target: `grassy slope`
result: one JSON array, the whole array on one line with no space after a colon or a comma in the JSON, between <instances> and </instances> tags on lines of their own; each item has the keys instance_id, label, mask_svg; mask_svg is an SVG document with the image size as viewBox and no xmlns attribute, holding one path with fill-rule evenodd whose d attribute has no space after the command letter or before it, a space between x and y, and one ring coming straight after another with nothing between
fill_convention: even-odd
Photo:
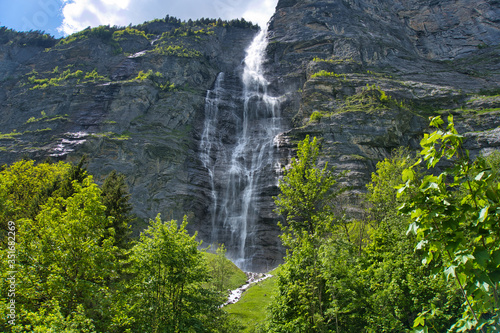
<instances>
[{"instance_id":1,"label":"grassy slope","mask_svg":"<svg viewBox=\"0 0 500 333\"><path fill-rule=\"evenodd\" d=\"M274 276L259 283L253 285L243 294L241 299L237 303L226 306L225 309L231 316L241 322L241 323L244 328L241 332L246 332L248 333L253 332L254 328L265 319L268 305L270 304L273 295L276 289L276 277ZM273 275L277 274L277 269L276 269L269 273Z\"/></svg>"},{"instance_id":2,"label":"grassy slope","mask_svg":"<svg viewBox=\"0 0 500 333\"><path fill-rule=\"evenodd\" d=\"M228 259L225 260L224 270L227 275L226 277L227 279L225 285L226 289L232 290L244 285L247 279L246 274L242 271L233 263ZM212 261L214 261L217 255L212 253L204 252L204 254L208 262L210 267L212 266Z\"/></svg>"}]
</instances>

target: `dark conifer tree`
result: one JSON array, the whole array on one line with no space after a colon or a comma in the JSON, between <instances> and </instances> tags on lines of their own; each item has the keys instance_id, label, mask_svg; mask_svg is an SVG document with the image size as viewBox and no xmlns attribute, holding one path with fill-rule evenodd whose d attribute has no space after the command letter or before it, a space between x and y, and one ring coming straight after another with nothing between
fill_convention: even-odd
<instances>
[{"instance_id":1,"label":"dark conifer tree","mask_svg":"<svg viewBox=\"0 0 500 333\"><path fill-rule=\"evenodd\" d=\"M115 245L122 249L128 249L130 246L130 223L134 220L131 213L132 207L129 201L130 196L125 181L125 176L122 174L118 174L114 169L106 178L102 186L102 190L103 204L106 206L105 215L113 218L112 226L115 231Z\"/></svg>"}]
</instances>

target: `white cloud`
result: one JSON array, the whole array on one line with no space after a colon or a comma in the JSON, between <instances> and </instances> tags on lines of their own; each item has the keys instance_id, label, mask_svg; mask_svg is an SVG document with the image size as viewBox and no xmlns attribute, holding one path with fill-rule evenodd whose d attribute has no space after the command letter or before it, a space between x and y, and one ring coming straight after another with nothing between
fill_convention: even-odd
<instances>
[{"instance_id":1,"label":"white cloud","mask_svg":"<svg viewBox=\"0 0 500 333\"><path fill-rule=\"evenodd\" d=\"M70 34L83 29L89 26L93 27L101 25L112 25L125 26L130 23L137 24L157 18L164 18L167 14L184 20L202 18L214 18L231 19L244 17L245 19L264 26L274 12L277 0L167 0L64 0L62 12L63 16L63 22L59 30L65 34Z\"/></svg>"},{"instance_id":2,"label":"white cloud","mask_svg":"<svg viewBox=\"0 0 500 333\"><path fill-rule=\"evenodd\" d=\"M266 26L272 15L274 14L277 3L277 0L260 0L256 1L252 1L245 11L242 15L246 19L259 24L262 27Z\"/></svg>"},{"instance_id":3,"label":"white cloud","mask_svg":"<svg viewBox=\"0 0 500 333\"><path fill-rule=\"evenodd\" d=\"M127 18L128 14L128 9L127 7L130 3L130 1L122 1L118 6L119 1L115 0L77 0L73 1L67 1L64 5L62 10L63 18L63 22L60 30L65 34L70 34L83 29L89 26L93 27L105 24L118 25L126 25L129 23Z\"/></svg>"}]
</instances>

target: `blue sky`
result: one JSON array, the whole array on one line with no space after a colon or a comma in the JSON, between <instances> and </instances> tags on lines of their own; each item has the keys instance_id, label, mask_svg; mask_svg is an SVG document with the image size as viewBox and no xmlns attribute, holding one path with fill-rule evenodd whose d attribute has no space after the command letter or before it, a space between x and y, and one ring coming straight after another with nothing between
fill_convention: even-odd
<instances>
[{"instance_id":1,"label":"blue sky","mask_svg":"<svg viewBox=\"0 0 500 333\"><path fill-rule=\"evenodd\" d=\"M195 19L203 17L228 19L239 18L243 17L248 20L261 25L265 25L274 12L278 0L16 0L0 0L0 25L20 31L33 30L41 30L57 37L61 37L83 29L89 26L110 25L126 26L130 23L137 24L157 18L164 18L167 14L186 20L190 18Z\"/></svg>"}]
</instances>

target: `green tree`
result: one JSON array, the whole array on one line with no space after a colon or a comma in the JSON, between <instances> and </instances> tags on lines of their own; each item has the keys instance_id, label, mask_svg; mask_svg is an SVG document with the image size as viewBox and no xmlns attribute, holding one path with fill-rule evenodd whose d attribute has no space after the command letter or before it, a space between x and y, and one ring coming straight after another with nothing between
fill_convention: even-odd
<instances>
[{"instance_id":1,"label":"green tree","mask_svg":"<svg viewBox=\"0 0 500 333\"><path fill-rule=\"evenodd\" d=\"M337 221L333 215L333 204L323 206L325 211L320 215L329 219L316 220L315 215L311 213L311 221L334 221L315 230L322 231L310 234L299 223L303 233L295 232L286 239L292 244L278 278L278 293L270 309L269 323L266 328L268 332L400 332L412 330L414 320L420 312L428 310L440 314L429 322L436 332L445 331L457 317L459 303L455 289L444 278L434 279L434 271L442 265L439 260L425 267L421 265L424 253L414 250L415 237L406 233L410 220L398 212L398 205L408 199L412 192L398 198L395 186L401 183L395 176L417 161L405 150L398 150L393 157L377 163L377 170L372 176L365 199L371 205L367 215L371 221ZM369 226L360 236L359 231L360 225ZM323 193L335 193L335 188L331 189ZM302 192L304 198L314 197Z\"/></svg>"},{"instance_id":2,"label":"green tree","mask_svg":"<svg viewBox=\"0 0 500 333\"><path fill-rule=\"evenodd\" d=\"M319 144L316 137L311 141L308 135L298 146L297 157L292 160L290 168L279 182L280 194L275 198L276 212L284 218L285 224L280 223L283 233L282 240L284 245L293 248L295 241L305 235L318 239L328 233L333 220L334 199L345 189L339 189L335 187L339 176L335 175L326 162L323 168L319 168Z\"/></svg>"},{"instance_id":3,"label":"green tree","mask_svg":"<svg viewBox=\"0 0 500 333\"><path fill-rule=\"evenodd\" d=\"M211 270L214 283L215 287L219 292L223 292L227 289L229 274L230 273L227 267L227 262L228 260L225 255L226 251L224 244L220 244L216 251L216 255L214 259L210 261Z\"/></svg>"},{"instance_id":4,"label":"green tree","mask_svg":"<svg viewBox=\"0 0 500 333\"><path fill-rule=\"evenodd\" d=\"M376 171L372 174L371 181L367 186L366 201L370 204L369 217L374 220L374 227L370 235L370 241L365 248L359 262L359 275L362 281L366 281L366 305L364 317L366 328L374 332L406 331L411 329L416 316L425 309L437 309L442 315L434 320L432 324L436 332L445 331L452 323L445 318L456 318L456 310L458 303L455 290L449 286L444 279L433 279L434 271L441 267L441 261L436 261L431 265L422 268L423 253L419 250L415 251L415 239L413 235L405 235L409 225L409 218L398 211L398 207L404 202L410 199L414 194L410 191L398 197L396 188L401 182L400 176L404 170L417 162L418 158L414 157L405 149L400 149L393 152L392 157L379 162ZM420 174L420 170L415 166L415 173Z\"/></svg>"},{"instance_id":5,"label":"green tree","mask_svg":"<svg viewBox=\"0 0 500 333\"><path fill-rule=\"evenodd\" d=\"M284 223L280 225L283 232L281 238L284 245L288 247L287 256L278 276L278 294L272 304L268 328L269 332L323 332L328 330L331 316L327 313L330 297L325 286L325 280L322 274L324 268L320 259L320 249L326 238L333 231L334 217L333 210L335 197L344 190L336 186L338 177L329 169L327 163L323 168L319 168L319 145L316 137L312 141L307 137L298 145L297 158L292 160L291 168L285 174L279 185L281 193L275 200L277 207L277 212L284 217Z\"/></svg>"},{"instance_id":6,"label":"green tree","mask_svg":"<svg viewBox=\"0 0 500 333\"><path fill-rule=\"evenodd\" d=\"M370 218L377 224L389 217L396 217L400 218L400 212L396 209L408 196L398 196L395 187L401 184L401 174L407 168L415 164L418 159L411 156L410 152L405 148L401 148L392 152L392 156L377 163L376 172L372 173L370 183L366 184L367 192L364 199L370 204L369 212ZM415 172L420 172L416 168Z\"/></svg>"},{"instance_id":7,"label":"green tree","mask_svg":"<svg viewBox=\"0 0 500 333\"><path fill-rule=\"evenodd\" d=\"M7 222L23 218L27 218L34 219L38 213L40 205L43 204L55 189L54 185L60 182L66 175L69 171L71 165L61 162L56 164L42 163L37 165L31 160L23 160L5 168L0 173L0 238L3 243L7 232Z\"/></svg>"},{"instance_id":8,"label":"green tree","mask_svg":"<svg viewBox=\"0 0 500 333\"><path fill-rule=\"evenodd\" d=\"M205 287L210 279L209 271L203 255L198 249L200 243L195 240L197 235L191 236L187 233L186 227L187 223L186 218L180 226L175 220L164 222L158 216L141 235L139 241L132 250L131 258L136 276L131 301L135 303L134 314L136 321L133 326L133 330L139 332L214 332L219 320L225 316L219 307L223 300L220 294Z\"/></svg>"},{"instance_id":9,"label":"green tree","mask_svg":"<svg viewBox=\"0 0 500 333\"><path fill-rule=\"evenodd\" d=\"M12 221L8 224L15 229L16 247L16 276L18 284L16 292L18 323L13 329L20 330L36 329L41 332L65 328L68 332L72 329L91 332L92 330L118 332L130 318L125 315L127 308L123 295L124 290L120 275L123 265L119 265L119 258L125 259L124 250L117 247L115 225L115 214L119 222L125 220L126 209L121 210L113 207L126 207L127 194L122 186L109 186L105 195L86 172L83 159L79 164L73 166L65 162L36 164L32 161L20 161L0 171L0 215L3 221ZM0 328L7 332L11 327L5 325L3 312L8 288L5 278L11 270L5 257L9 255L6 238L2 237L2 246L0 250L0 304ZM119 245L125 248L131 247L124 242ZM118 180L110 184L120 184ZM78 327L77 320L83 325Z\"/></svg>"},{"instance_id":10,"label":"green tree","mask_svg":"<svg viewBox=\"0 0 500 333\"><path fill-rule=\"evenodd\" d=\"M396 185L400 184L400 180L393 175L398 175L415 161L405 149L394 151L392 157L379 162L370 182L367 186L367 192L364 198L369 204L367 215L368 221L353 220L336 226L328 240L321 245L320 254L323 269L321 273L325 280L326 291L331 298L326 310L330 328L337 332L399 332L411 330L414 318L424 309L434 307L444 315L433 323L434 328L439 332L447 329L451 323L445 319L454 315L457 305L455 294L443 279L433 279L432 267L421 267L422 254L414 252L414 238L405 234L409 223L407 217L401 216L397 209L399 203L404 197L397 198ZM359 236L358 229L360 225L368 228L364 236Z\"/></svg>"},{"instance_id":11,"label":"green tree","mask_svg":"<svg viewBox=\"0 0 500 333\"><path fill-rule=\"evenodd\" d=\"M73 182L73 195L67 198L59 197L49 197L34 219L25 218L16 220L16 234L17 274L18 285L16 301L19 305L19 314L24 313L24 317L19 319L20 324L29 325L35 313L41 313L41 309L57 302L60 306L62 317L70 316L79 306L83 307L87 316L102 324L111 315L108 310L110 304L105 301L109 299L109 293L105 281L110 279L116 273L116 261L113 255L115 251L112 238L104 238L111 221L104 215L105 207L101 201L101 191L89 175L82 183ZM8 274L9 269L2 269L2 275ZM3 285L2 294L7 288ZM2 254L6 255L3 248Z\"/></svg>"},{"instance_id":12,"label":"green tree","mask_svg":"<svg viewBox=\"0 0 500 333\"><path fill-rule=\"evenodd\" d=\"M81 184L88 175L86 168L87 160L87 156L82 157L77 165L69 164L69 169L65 176L61 181L54 184L55 192L54 196L59 196L65 198L67 198L73 195L75 190L73 185L74 181Z\"/></svg>"},{"instance_id":13,"label":"green tree","mask_svg":"<svg viewBox=\"0 0 500 333\"><path fill-rule=\"evenodd\" d=\"M130 235L131 235L130 226L134 219L131 213L132 207L129 201L130 196L125 182L125 176L122 174L118 174L114 169L106 178L102 186L102 199L105 206L105 215L108 217L112 217L112 224L115 241L116 246L122 249L126 249L130 247L131 242Z\"/></svg>"},{"instance_id":14,"label":"green tree","mask_svg":"<svg viewBox=\"0 0 500 333\"><path fill-rule=\"evenodd\" d=\"M500 328L500 301L499 297L500 281L500 186L498 176L484 158L478 158L473 162L469 157L469 152L462 147L464 137L460 136L454 126L453 117L449 115L447 127L440 117L433 118L430 125L438 128L435 132L425 135L421 142L422 150L420 154L429 169L433 168L445 157L451 166L438 175L430 174L419 178L414 170L415 166L407 168L403 173L404 185L398 190L403 195L411 191L412 195L401 208L402 212L410 214L412 221L409 231L416 235L418 249L425 249L427 254L424 263L428 265L440 257L444 265L443 275L448 279L455 281L463 296L464 303L461 319L456 322L452 329L462 332L475 329L484 332L498 332ZM416 319L415 326L422 331L427 331L427 321L437 315L431 311L425 311Z\"/></svg>"}]
</instances>

